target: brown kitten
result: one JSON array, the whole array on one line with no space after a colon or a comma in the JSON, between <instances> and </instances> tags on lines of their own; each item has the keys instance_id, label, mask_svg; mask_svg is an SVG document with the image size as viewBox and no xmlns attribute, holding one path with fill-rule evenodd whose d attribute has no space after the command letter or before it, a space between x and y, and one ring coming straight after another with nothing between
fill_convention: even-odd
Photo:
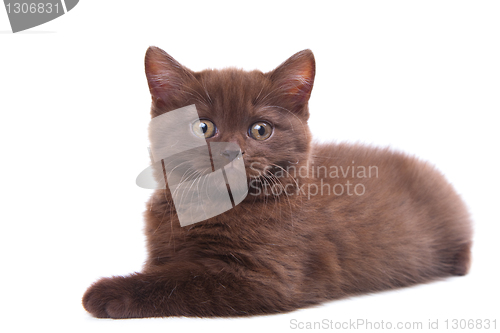
<instances>
[{"instance_id":1,"label":"brown kitten","mask_svg":"<svg viewBox=\"0 0 500 333\"><path fill-rule=\"evenodd\" d=\"M149 256L141 273L100 279L88 289L83 298L83 305L93 316L119 318L170 316L242 316L285 312L343 297L412 285L448 276L467 274L470 265L471 223L463 203L450 184L429 164L395 151L348 144L312 144L307 122L309 116L308 103L315 75L315 62L311 50L300 51L270 73L229 69L194 72L181 65L162 50L151 46L146 53L145 66L152 99L151 117L194 103L201 118L209 119L218 129L208 142L235 142L241 147L250 186L249 194L244 201L231 210L202 222L181 228L169 190L155 190L145 212ZM255 139L249 128L259 120L271 125L272 135L263 141Z\"/></svg>"}]
</instances>

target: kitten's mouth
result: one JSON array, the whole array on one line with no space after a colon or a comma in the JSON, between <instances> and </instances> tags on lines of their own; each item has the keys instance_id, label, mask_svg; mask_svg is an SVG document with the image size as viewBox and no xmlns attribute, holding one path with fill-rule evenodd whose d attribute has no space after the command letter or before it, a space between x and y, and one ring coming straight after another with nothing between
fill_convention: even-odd
<instances>
[{"instance_id":1,"label":"kitten's mouth","mask_svg":"<svg viewBox=\"0 0 500 333\"><path fill-rule=\"evenodd\" d=\"M224 167L226 169L235 169L240 168L240 162L239 162L242 158L241 156L233 159L228 162L227 163Z\"/></svg>"}]
</instances>

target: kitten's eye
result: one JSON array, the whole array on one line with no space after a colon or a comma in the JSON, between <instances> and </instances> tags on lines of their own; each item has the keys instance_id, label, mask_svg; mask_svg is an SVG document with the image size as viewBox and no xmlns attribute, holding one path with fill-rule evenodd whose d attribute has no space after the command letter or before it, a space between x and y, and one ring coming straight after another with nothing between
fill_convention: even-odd
<instances>
[{"instance_id":1,"label":"kitten's eye","mask_svg":"<svg viewBox=\"0 0 500 333\"><path fill-rule=\"evenodd\" d=\"M271 125L269 123L260 121L262 122L257 122L250 126L249 131L250 136L255 139L260 141L268 139L271 135L273 130Z\"/></svg>"},{"instance_id":2,"label":"kitten's eye","mask_svg":"<svg viewBox=\"0 0 500 333\"><path fill-rule=\"evenodd\" d=\"M209 138L215 135L216 131L216 127L214 123L209 120L204 119L200 119L196 121L195 121L192 126L193 133L199 137L204 138Z\"/></svg>"}]
</instances>

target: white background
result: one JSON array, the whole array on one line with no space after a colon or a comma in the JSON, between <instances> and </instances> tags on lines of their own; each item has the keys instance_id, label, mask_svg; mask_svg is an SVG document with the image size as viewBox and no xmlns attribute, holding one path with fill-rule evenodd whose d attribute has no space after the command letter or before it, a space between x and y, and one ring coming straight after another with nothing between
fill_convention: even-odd
<instances>
[{"instance_id":1,"label":"white background","mask_svg":"<svg viewBox=\"0 0 500 333\"><path fill-rule=\"evenodd\" d=\"M45 329L54 332L165 332L294 331L290 322L368 320L374 323L423 322L425 329L429 321L438 319L442 330L446 319L496 319L499 328L498 304L499 200L498 115L500 111L500 4L496 1L393 1L298 2L288 1L241 2L129 1L81 1L72 11L56 20L24 32L12 35L5 10L0 7L0 176L1 324L11 332ZM319 139L370 143L376 146L390 146L418 156L435 164L457 188L470 208L475 224L474 261L470 275L420 286L343 300L288 314L240 319L197 319L175 318L128 320L100 320L92 318L81 306L81 297L88 286L101 276L126 274L140 270L145 257L142 214L150 191L136 187L134 177L148 165L147 145L150 98L143 66L144 53L149 45L158 45L192 70L231 66L268 71L301 49L310 48L316 54L317 74L310 105L312 133Z\"/></svg>"}]
</instances>

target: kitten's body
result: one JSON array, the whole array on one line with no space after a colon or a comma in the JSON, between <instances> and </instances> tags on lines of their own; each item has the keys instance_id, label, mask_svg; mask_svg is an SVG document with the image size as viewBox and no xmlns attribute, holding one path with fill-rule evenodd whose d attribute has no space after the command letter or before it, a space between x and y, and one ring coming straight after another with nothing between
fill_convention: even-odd
<instances>
[{"instance_id":1,"label":"kitten's body","mask_svg":"<svg viewBox=\"0 0 500 333\"><path fill-rule=\"evenodd\" d=\"M83 299L85 308L95 316L116 318L162 316L238 316L281 312L351 295L406 286L452 275L466 275L470 262L471 225L464 205L453 189L437 171L426 163L393 151L346 144L312 144L306 123L308 116L307 102L314 77L314 60L310 51L300 52L271 73L247 72L232 69L192 73L158 49L149 49L146 58L146 70L153 98L152 117L195 102L201 119L207 117L216 123L220 132L208 141L236 142L241 148L250 179L259 179L260 188L251 186L249 196L233 209L208 220L181 228L168 190L156 190L150 200L145 216L149 255L143 271L129 276L102 279L89 288ZM248 124L264 119L274 126L273 137L259 142L246 135ZM282 195L264 194L266 179L269 184L291 185ZM351 172L354 166L365 167L366 173ZM330 172L333 165L342 170L337 177ZM374 167L372 176L368 173L370 166ZM267 178L259 177L267 171Z\"/></svg>"}]
</instances>

